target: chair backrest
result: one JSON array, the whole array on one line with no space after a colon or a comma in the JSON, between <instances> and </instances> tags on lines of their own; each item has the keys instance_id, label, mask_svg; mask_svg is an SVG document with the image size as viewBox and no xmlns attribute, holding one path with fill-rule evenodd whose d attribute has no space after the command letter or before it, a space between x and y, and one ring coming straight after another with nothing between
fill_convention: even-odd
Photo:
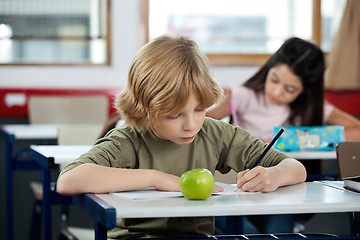
<instances>
[{"instance_id":1,"label":"chair backrest","mask_svg":"<svg viewBox=\"0 0 360 240\"><path fill-rule=\"evenodd\" d=\"M89 123L104 124L108 118L108 114L109 104L107 96L95 95L97 96L33 96L29 97L28 108L30 124L60 124L83 123Z\"/></svg>"},{"instance_id":2,"label":"chair backrest","mask_svg":"<svg viewBox=\"0 0 360 240\"><path fill-rule=\"evenodd\" d=\"M104 125L98 124L65 124L67 125L63 125L59 126L58 133L58 145L93 145L94 143L99 137L101 133L103 126Z\"/></svg>"}]
</instances>

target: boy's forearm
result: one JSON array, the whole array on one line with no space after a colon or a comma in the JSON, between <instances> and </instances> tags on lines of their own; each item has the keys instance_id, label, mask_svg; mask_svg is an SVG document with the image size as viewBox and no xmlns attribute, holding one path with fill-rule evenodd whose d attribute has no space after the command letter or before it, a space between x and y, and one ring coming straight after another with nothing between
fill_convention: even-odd
<instances>
[{"instance_id":1,"label":"boy's forearm","mask_svg":"<svg viewBox=\"0 0 360 240\"><path fill-rule=\"evenodd\" d=\"M140 169L126 169L106 167L94 164L82 164L62 174L58 179L57 186L57 190L60 194L67 195L72 195L90 192L93 193L105 193L138 189L148 187L155 187L162 173L156 170Z\"/></svg>"},{"instance_id":2,"label":"boy's forearm","mask_svg":"<svg viewBox=\"0 0 360 240\"><path fill-rule=\"evenodd\" d=\"M306 175L306 170L302 163L292 158L287 158L282 161L275 167L277 172L277 176L279 180L279 186L285 186L300 183L305 181L306 179L307 173Z\"/></svg>"}]
</instances>

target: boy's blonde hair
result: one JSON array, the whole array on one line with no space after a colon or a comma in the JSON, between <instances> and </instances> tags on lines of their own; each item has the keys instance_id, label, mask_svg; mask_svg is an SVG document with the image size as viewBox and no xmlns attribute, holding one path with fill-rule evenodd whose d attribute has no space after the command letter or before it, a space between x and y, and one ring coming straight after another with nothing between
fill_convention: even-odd
<instances>
[{"instance_id":1,"label":"boy's blonde hair","mask_svg":"<svg viewBox=\"0 0 360 240\"><path fill-rule=\"evenodd\" d=\"M175 36L163 35L143 46L133 59L128 75L127 83L125 87L116 97L115 106L131 128L147 130L157 125L160 118L179 113L185 106L192 91L198 98L203 108L207 108L213 105L222 95L222 89L210 74L210 67L207 58L200 52L196 43L188 38L183 36Z\"/></svg>"}]
</instances>

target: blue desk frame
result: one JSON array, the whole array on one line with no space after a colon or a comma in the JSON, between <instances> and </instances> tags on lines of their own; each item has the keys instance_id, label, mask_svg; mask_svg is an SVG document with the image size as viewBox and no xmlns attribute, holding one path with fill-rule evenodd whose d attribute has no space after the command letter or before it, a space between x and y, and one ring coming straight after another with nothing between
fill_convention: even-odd
<instances>
[{"instance_id":1,"label":"blue desk frame","mask_svg":"<svg viewBox=\"0 0 360 240\"><path fill-rule=\"evenodd\" d=\"M43 217L43 236L44 240L50 240L52 231L51 212L51 205L61 204L62 205L68 205L73 203L73 196L65 196L61 195L56 192L56 185L54 190L51 189L51 170L58 170L57 166L54 162L54 158L50 157L46 157L39 153L31 149L30 148L30 153L31 159L37 163L41 170L43 189L43 199L42 203L43 211L42 209Z\"/></svg>"},{"instance_id":2,"label":"blue desk frame","mask_svg":"<svg viewBox=\"0 0 360 240\"><path fill-rule=\"evenodd\" d=\"M39 166L31 160L26 160L18 161L18 159L14 158L13 155L14 154L13 147L17 139L16 139L14 134L9 133L5 131L0 128L0 138L4 139L5 145L5 157L6 165L5 169L6 173L6 208L7 230L7 239L12 240L14 236L13 235L13 230L14 232L13 225L13 171L19 171L23 170L25 171L36 170L40 170Z\"/></svg>"},{"instance_id":3,"label":"blue desk frame","mask_svg":"<svg viewBox=\"0 0 360 240\"><path fill-rule=\"evenodd\" d=\"M55 204L59 203L64 204L72 203L72 198L69 197L65 198L57 194L58 196L50 197L50 195L56 195L56 193L52 194L50 192L50 172L45 172L42 165L34 161L36 159L31 156L30 149L26 147L25 151L30 154L30 158L19 160L14 151L14 145L17 141L28 140L42 140L44 144L48 144L48 140L55 140L57 137L57 133L58 125L48 124L29 125L27 124L6 124L0 126L0 138L4 140L5 144L5 157L6 165L5 169L6 173L6 208L7 230L7 239L10 240L14 239L13 194L13 171L42 171L42 176L47 180L43 190L46 188L44 197L43 206L47 211L43 211L43 215L47 220L43 219L44 239L51 239L51 215L47 215L50 208L49 202ZM22 133L27 133L28 130L36 135L28 134L19 134L22 135L17 138L15 133L18 131ZM51 163L47 166L49 170L55 165ZM11 130L6 129L8 125ZM15 131L12 131L13 127L15 127ZM42 130L45 130L44 134Z\"/></svg>"},{"instance_id":4,"label":"blue desk frame","mask_svg":"<svg viewBox=\"0 0 360 240\"><path fill-rule=\"evenodd\" d=\"M94 194L84 194L80 195L74 196L74 204L81 207L83 209L94 218L95 222L95 240L107 240L107 230L116 227L116 209L111 206L99 198Z\"/></svg>"},{"instance_id":5,"label":"blue desk frame","mask_svg":"<svg viewBox=\"0 0 360 240\"><path fill-rule=\"evenodd\" d=\"M107 229L114 228L116 225L116 209L112 206L94 194L83 194L74 196L74 204L81 208L93 217L95 221L95 240L103 240L107 239ZM360 212L349 212L351 221L352 222L351 229L351 236L344 236L334 237L334 239L360 239ZM239 234L227 237L220 237L216 236L208 238L195 238L198 239L235 239L242 239ZM319 236L311 236L305 238L309 239L333 239L333 238L326 237L318 235ZM292 239L292 237L284 238L283 239ZM261 239L260 237L255 239Z\"/></svg>"}]
</instances>

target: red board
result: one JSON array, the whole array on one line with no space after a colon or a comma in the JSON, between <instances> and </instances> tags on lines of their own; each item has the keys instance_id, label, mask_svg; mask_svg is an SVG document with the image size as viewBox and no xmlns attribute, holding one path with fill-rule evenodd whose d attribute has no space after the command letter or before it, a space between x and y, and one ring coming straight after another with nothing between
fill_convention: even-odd
<instances>
[{"instance_id":1,"label":"red board","mask_svg":"<svg viewBox=\"0 0 360 240\"><path fill-rule=\"evenodd\" d=\"M332 104L338 108L348 113L356 116L360 116L360 90L352 91L327 91L329 90L325 91L325 98L328 102Z\"/></svg>"},{"instance_id":2,"label":"red board","mask_svg":"<svg viewBox=\"0 0 360 240\"><path fill-rule=\"evenodd\" d=\"M120 91L120 89L18 89L14 88L12 89L0 89L0 117L28 117L27 103L29 96L36 95L50 96L83 95L106 95L109 100L109 115L115 114L116 110L113 106L114 95ZM325 96L326 100L332 104L340 109L353 115L360 116L360 90L356 91L326 91ZM24 102L21 104L13 104L9 105L6 100L7 97L13 96L18 94L23 98L24 98Z\"/></svg>"},{"instance_id":3,"label":"red board","mask_svg":"<svg viewBox=\"0 0 360 240\"><path fill-rule=\"evenodd\" d=\"M69 95L74 96L83 96L100 95L104 95L108 97L109 103L109 115L115 114L116 110L113 106L114 97L116 93L120 92L120 89L17 89L0 89L0 117L28 117L28 109L27 105L29 97L34 95L39 96L65 96ZM12 101L8 101L11 97Z\"/></svg>"}]
</instances>

